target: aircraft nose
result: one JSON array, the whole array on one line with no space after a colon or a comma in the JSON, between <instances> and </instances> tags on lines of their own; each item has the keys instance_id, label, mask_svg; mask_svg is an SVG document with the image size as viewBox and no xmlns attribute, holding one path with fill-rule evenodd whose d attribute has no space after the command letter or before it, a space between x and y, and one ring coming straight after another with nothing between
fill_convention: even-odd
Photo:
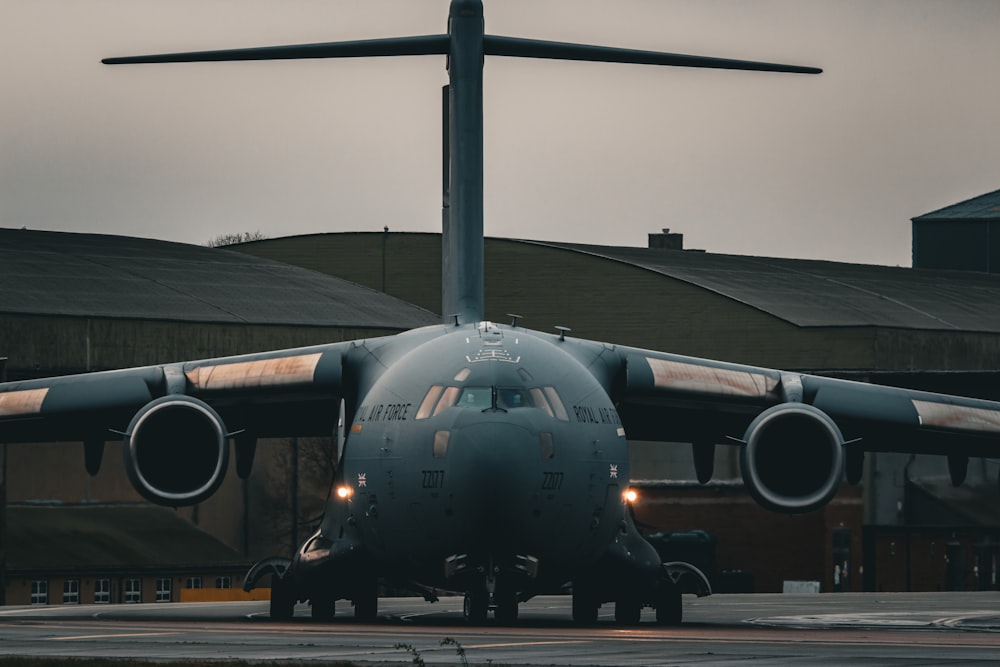
<instances>
[{"instance_id":1,"label":"aircraft nose","mask_svg":"<svg viewBox=\"0 0 1000 667\"><path fill-rule=\"evenodd\" d=\"M509 541L521 534L524 522L529 515L533 494L537 493L539 468L541 458L539 436L525 427L503 422L486 422L467 426L452 434L449 452L453 471L457 473L456 500L465 519L466 530L479 534L488 542Z\"/></svg>"}]
</instances>

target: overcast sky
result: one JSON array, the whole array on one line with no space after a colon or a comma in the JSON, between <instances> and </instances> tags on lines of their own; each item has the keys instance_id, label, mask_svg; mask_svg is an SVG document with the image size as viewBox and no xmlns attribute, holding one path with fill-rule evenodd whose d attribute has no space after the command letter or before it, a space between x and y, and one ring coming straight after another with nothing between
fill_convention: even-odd
<instances>
[{"instance_id":1,"label":"overcast sky","mask_svg":"<svg viewBox=\"0 0 1000 667\"><path fill-rule=\"evenodd\" d=\"M486 0L487 33L809 65L826 70L815 76L492 58L485 65L486 233L491 236L644 246L647 233L666 227L685 234L686 245L715 252L910 265L910 218L1000 188L1000 2L989 0ZM440 231L440 88L447 80L442 56L250 63L102 66L104 56L444 33L448 0L0 0L0 226L118 234L202 243L222 233L259 230L270 237L328 231Z\"/></svg>"}]
</instances>

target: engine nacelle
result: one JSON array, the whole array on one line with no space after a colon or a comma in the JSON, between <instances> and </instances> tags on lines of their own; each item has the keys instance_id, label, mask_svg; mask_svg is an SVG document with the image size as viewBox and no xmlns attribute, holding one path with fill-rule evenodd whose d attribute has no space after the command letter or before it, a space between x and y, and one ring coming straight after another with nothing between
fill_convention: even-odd
<instances>
[{"instance_id":1,"label":"engine nacelle","mask_svg":"<svg viewBox=\"0 0 1000 667\"><path fill-rule=\"evenodd\" d=\"M146 405L133 417L124 440L124 464L132 484L143 497L160 505L177 506L196 504L211 496L223 481L228 465L229 450L226 429L217 412L201 400L183 395L169 395L152 401Z\"/></svg>"},{"instance_id":2,"label":"engine nacelle","mask_svg":"<svg viewBox=\"0 0 1000 667\"><path fill-rule=\"evenodd\" d=\"M751 423L746 432L740 460L743 479L752 497L762 506L772 511L789 514L809 512L823 507L835 494L843 477L844 455L844 440L839 428L828 415L811 405L799 403L784 403L765 410Z\"/></svg>"}]
</instances>

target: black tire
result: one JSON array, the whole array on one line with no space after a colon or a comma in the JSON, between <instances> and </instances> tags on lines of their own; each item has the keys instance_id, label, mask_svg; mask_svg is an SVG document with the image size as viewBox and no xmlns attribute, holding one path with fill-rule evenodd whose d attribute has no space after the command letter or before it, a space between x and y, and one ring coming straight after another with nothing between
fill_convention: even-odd
<instances>
[{"instance_id":1,"label":"black tire","mask_svg":"<svg viewBox=\"0 0 1000 667\"><path fill-rule=\"evenodd\" d=\"M271 577L271 594L269 610L270 619L279 620L287 620L293 618L296 601L294 589L290 581L283 580L274 573Z\"/></svg>"},{"instance_id":2,"label":"black tire","mask_svg":"<svg viewBox=\"0 0 1000 667\"><path fill-rule=\"evenodd\" d=\"M616 601L615 606L615 620L619 625L634 626L640 624L642 605L638 599L633 597L626 597Z\"/></svg>"},{"instance_id":3,"label":"black tire","mask_svg":"<svg viewBox=\"0 0 1000 667\"><path fill-rule=\"evenodd\" d=\"M578 590L574 587L572 598L572 617L575 624L582 626L588 626L596 624L600 605L595 596L584 590Z\"/></svg>"},{"instance_id":4,"label":"black tire","mask_svg":"<svg viewBox=\"0 0 1000 667\"><path fill-rule=\"evenodd\" d=\"M334 619L336 614L336 600L331 595L323 594L316 594L311 599L311 615L314 620L321 621L330 621Z\"/></svg>"},{"instance_id":5,"label":"black tire","mask_svg":"<svg viewBox=\"0 0 1000 667\"><path fill-rule=\"evenodd\" d=\"M463 605L463 613L465 618L469 623L477 625L484 624L487 618L488 606L488 597L485 591L470 591L465 594Z\"/></svg>"},{"instance_id":6,"label":"black tire","mask_svg":"<svg viewBox=\"0 0 1000 667\"><path fill-rule=\"evenodd\" d=\"M675 626L682 624L683 610L681 591L676 586L665 586L657 595L656 610L656 619L658 624L663 625Z\"/></svg>"},{"instance_id":7,"label":"black tire","mask_svg":"<svg viewBox=\"0 0 1000 667\"><path fill-rule=\"evenodd\" d=\"M358 594L354 599L354 615L357 620L365 622L371 622L376 620L378 615L378 604L377 589L374 583L372 585L366 586L364 591Z\"/></svg>"},{"instance_id":8,"label":"black tire","mask_svg":"<svg viewBox=\"0 0 1000 667\"><path fill-rule=\"evenodd\" d=\"M496 594L496 608L494 614L495 619L498 624L505 625L512 625L516 623L518 618L518 601L516 591L510 591Z\"/></svg>"}]
</instances>

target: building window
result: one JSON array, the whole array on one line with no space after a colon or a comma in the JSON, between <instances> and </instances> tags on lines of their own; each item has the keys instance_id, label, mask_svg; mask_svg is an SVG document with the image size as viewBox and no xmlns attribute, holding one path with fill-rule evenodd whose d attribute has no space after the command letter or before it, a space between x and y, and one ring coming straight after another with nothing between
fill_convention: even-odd
<instances>
[{"instance_id":1,"label":"building window","mask_svg":"<svg viewBox=\"0 0 1000 667\"><path fill-rule=\"evenodd\" d=\"M31 605L44 605L48 604L48 580L33 580L31 584Z\"/></svg>"},{"instance_id":2,"label":"building window","mask_svg":"<svg viewBox=\"0 0 1000 667\"><path fill-rule=\"evenodd\" d=\"M216 578L216 588L221 589L227 589L231 588L231 576L220 576Z\"/></svg>"},{"instance_id":3,"label":"building window","mask_svg":"<svg viewBox=\"0 0 1000 667\"><path fill-rule=\"evenodd\" d=\"M107 604L111 602L110 585L110 579L97 579L94 583L94 602L98 604Z\"/></svg>"},{"instance_id":4,"label":"building window","mask_svg":"<svg viewBox=\"0 0 1000 667\"><path fill-rule=\"evenodd\" d=\"M192 589L202 589L202 578L199 576L195 576L193 577L187 577L185 583L185 588Z\"/></svg>"},{"instance_id":5,"label":"building window","mask_svg":"<svg viewBox=\"0 0 1000 667\"><path fill-rule=\"evenodd\" d=\"M156 585L156 602L170 602L172 599L172 579L168 578L158 578Z\"/></svg>"},{"instance_id":6,"label":"building window","mask_svg":"<svg viewBox=\"0 0 1000 667\"><path fill-rule=\"evenodd\" d=\"M139 603L142 601L141 586L141 579L135 578L130 578L125 581L125 603Z\"/></svg>"},{"instance_id":7,"label":"building window","mask_svg":"<svg viewBox=\"0 0 1000 667\"><path fill-rule=\"evenodd\" d=\"M65 580L63 587L63 604L79 604L80 586L80 580Z\"/></svg>"}]
</instances>

